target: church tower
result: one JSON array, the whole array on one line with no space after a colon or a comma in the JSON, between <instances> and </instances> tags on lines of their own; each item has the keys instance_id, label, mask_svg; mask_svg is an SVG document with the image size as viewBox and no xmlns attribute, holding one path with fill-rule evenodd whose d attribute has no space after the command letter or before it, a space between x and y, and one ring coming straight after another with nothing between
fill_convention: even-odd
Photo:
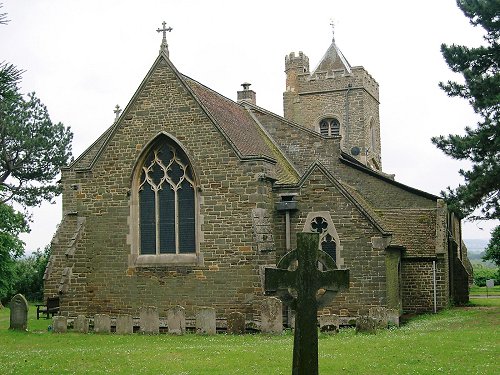
<instances>
[{"instance_id":1,"label":"church tower","mask_svg":"<svg viewBox=\"0 0 500 375\"><path fill-rule=\"evenodd\" d=\"M299 123L326 136L341 136L341 146L342 150L366 165L376 170L381 170L381 154L379 104L379 91L378 84L364 68L360 66L352 67L337 46L334 37L330 46L313 72L309 72L309 59L302 51L297 55L293 52L285 57L286 89L283 96L284 100L284 118Z\"/></svg>"}]
</instances>

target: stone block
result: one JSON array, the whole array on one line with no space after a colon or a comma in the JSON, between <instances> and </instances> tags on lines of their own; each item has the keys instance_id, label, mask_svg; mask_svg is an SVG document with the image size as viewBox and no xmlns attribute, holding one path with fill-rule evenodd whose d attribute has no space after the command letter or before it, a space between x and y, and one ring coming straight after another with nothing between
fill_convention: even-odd
<instances>
[{"instance_id":1,"label":"stone block","mask_svg":"<svg viewBox=\"0 0 500 375\"><path fill-rule=\"evenodd\" d=\"M384 329L388 327L388 312L386 308L382 307L373 307L369 309L369 317L371 317L375 319L376 320L377 328L382 329Z\"/></svg>"},{"instance_id":2,"label":"stone block","mask_svg":"<svg viewBox=\"0 0 500 375\"><path fill-rule=\"evenodd\" d=\"M65 316L54 316L52 319L52 332L57 333L66 333L67 331L67 317Z\"/></svg>"},{"instance_id":3,"label":"stone block","mask_svg":"<svg viewBox=\"0 0 500 375\"><path fill-rule=\"evenodd\" d=\"M110 333L111 331L111 320L109 315L105 314L96 314L94 317L94 332L97 333Z\"/></svg>"},{"instance_id":4,"label":"stone block","mask_svg":"<svg viewBox=\"0 0 500 375\"><path fill-rule=\"evenodd\" d=\"M356 333L361 333L376 334L377 324L377 320L371 317L367 316L358 316L356 320Z\"/></svg>"},{"instance_id":5,"label":"stone block","mask_svg":"<svg viewBox=\"0 0 500 375\"><path fill-rule=\"evenodd\" d=\"M261 333L281 334L283 330L282 303L278 298L272 297L268 297L263 300L261 307Z\"/></svg>"},{"instance_id":6,"label":"stone block","mask_svg":"<svg viewBox=\"0 0 500 375\"><path fill-rule=\"evenodd\" d=\"M387 313L388 324L394 326L399 327L400 325L400 314L398 309L389 309L388 308Z\"/></svg>"},{"instance_id":7,"label":"stone block","mask_svg":"<svg viewBox=\"0 0 500 375\"><path fill-rule=\"evenodd\" d=\"M205 307L199 309L196 314L196 332L199 334L205 334L209 335L216 334L216 312L214 308Z\"/></svg>"},{"instance_id":8,"label":"stone block","mask_svg":"<svg viewBox=\"0 0 500 375\"><path fill-rule=\"evenodd\" d=\"M153 306L149 306L140 308L140 332L146 334L159 334L159 324L160 326L159 318L159 314L157 308Z\"/></svg>"},{"instance_id":9,"label":"stone block","mask_svg":"<svg viewBox=\"0 0 500 375\"><path fill-rule=\"evenodd\" d=\"M84 315L78 315L74 320L73 324L73 328L75 332L84 333L88 333L89 329L89 319Z\"/></svg>"},{"instance_id":10,"label":"stone block","mask_svg":"<svg viewBox=\"0 0 500 375\"><path fill-rule=\"evenodd\" d=\"M17 294L11 299L10 306L10 329L26 331L28 324L28 302L22 294Z\"/></svg>"},{"instance_id":11,"label":"stone block","mask_svg":"<svg viewBox=\"0 0 500 375\"><path fill-rule=\"evenodd\" d=\"M116 334L132 334L133 332L133 319L131 315L124 314L122 315L118 315L116 321Z\"/></svg>"},{"instance_id":12,"label":"stone block","mask_svg":"<svg viewBox=\"0 0 500 375\"><path fill-rule=\"evenodd\" d=\"M184 307L179 306L175 306L167 311L167 320L168 332L172 334L181 335L185 333L186 326L185 311Z\"/></svg>"},{"instance_id":13,"label":"stone block","mask_svg":"<svg viewBox=\"0 0 500 375\"><path fill-rule=\"evenodd\" d=\"M332 315L328 315L320 316L319 319L320 332L327 333L338 333L339 331L340 321L338 316L334 314L330 314Z\"/></svg>"},{"instance_id":14,"label":"stone block","mask_svg":"<svg viewBox=\"0 0 500 375\"><path fill-rule=\"evenodd\" d=\"M243 313L239 312L232 312L228 315L227 320L227 333L232 334L244 334L245 332L245 316Z\"/></svg>"}]
</instances>

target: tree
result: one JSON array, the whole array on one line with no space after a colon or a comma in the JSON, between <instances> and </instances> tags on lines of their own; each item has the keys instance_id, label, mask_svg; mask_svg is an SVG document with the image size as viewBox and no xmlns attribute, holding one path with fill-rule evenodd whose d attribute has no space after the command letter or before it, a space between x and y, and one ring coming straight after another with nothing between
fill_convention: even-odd
<instances>
[{"instance_id":1,"label":"tree","mask_svg":"<svg viewBox=\"0 0 500 375\"><path fill-rule=\"evenodd\" d=\"M51 200L60 193L60 186L54 181L61 167L67 165L71 158L71 151L72 131L61 123L53 123L50 118L47 109L33 93L29 93L26 100L19 92L18 83L21 72L9 64L3 64L0 68L0 202L4 203L10 200L17 202L26 207L38 205L44 200Z\"/></svg>"},{"instance_id":2,"label":"tree","mask_svg":"<svg viewBox=\"0 0 500 375\"><path fill-rule=\"evenodd\" d=\"M20 258L24 251L24 243L18 237L20 233L29 231L27 223L23 215L4 203L0 203L0 301L5 301L12 294L16 276L15 267L15 260Z\"/></svg>"},{"instance_id":3,"label":"tree","mask_svg":"<svg viewBox=\"0 0 500 375\"><path fill-rule=\"evenodd\" d=\"M485 253L482 259L485 260L489 260L496 264L496 266L500 267L500 226L497 226L492 232L492 236L485 250Z\"/></svg>"},{"instance_id":4,"label":"tree","mask_svg":"<svg viewBox=\"0 0 500 375\"><path fill-rule=\"evenodd\" d=\"M474 48L463 46L442 44L441 51L451 71L463 74L464 83L452 82L440 83L440 87L451 97L461 97L467 99L474 110L481 118L476 127L466 126L464 135L453 135L434 137L431 141L447 155L460 160L468 160L472 162L472 169L459 171L466 182L455 189L448 188L448 192L442 192L451 210L461 217L469 217L473 219L500 219L500 127L499 123L500 91L500 46L498 41L500 36L500 2L496 0L457 0L457 4L473 26L481 26L485 31L484 39L488 45ZM473 215L476 209L480 210L480 215Z\"/></svg>"},{"instance_id":5,"label":"tree","mask_svg":"<svg viewBox=\"0 0 500 375\"><path fill-rule=\"evenodd\" d=\"M30 301L43 301L43 278L50 255L50 246L48 246L42 251L38 250L27 257L21 257L15 261L15 274L14 289L17 293L21 293Z\"/></svg>"}]
</instances>

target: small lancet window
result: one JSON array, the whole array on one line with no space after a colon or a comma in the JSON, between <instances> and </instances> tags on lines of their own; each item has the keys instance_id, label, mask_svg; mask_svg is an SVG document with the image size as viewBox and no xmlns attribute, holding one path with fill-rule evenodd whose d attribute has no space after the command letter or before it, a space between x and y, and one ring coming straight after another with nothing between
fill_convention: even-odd
<instances>
[{"instance_id":1,"label":"small lancet window","mask_svg":"<svg viewBox=\"0 0 500 375\"><path fill-rule=\"evenodd\" d=\"M335 118L326 118L321 120L319 124L320 134L326 136L339 136L340 134L340 122Z\"/></svg>"},{"instance_id":2,"label":"small lancet window","mask_svg":"<svg viewBox=\"0 0 500 375\"><path fill-rule=\"evenodd\" d=\"M145 159L140 177L139 188L139 220L140 242L140 254L179 254L196 252L195 195L195 185L192 170L186 155L177 145L163 141L158 143L150 150Z\"/></svg>"}]
</instances>

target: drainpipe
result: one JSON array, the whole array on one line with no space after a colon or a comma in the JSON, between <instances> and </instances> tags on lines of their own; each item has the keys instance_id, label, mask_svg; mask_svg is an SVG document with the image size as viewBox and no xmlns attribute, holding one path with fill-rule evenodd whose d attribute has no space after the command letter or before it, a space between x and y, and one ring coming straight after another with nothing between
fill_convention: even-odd
<instances>
[{"instance_id":1,"label":"drainpipe","mask_svg":"<svg viewBox=\"0 0 500 375\"><path fill-rule=\"evenodd\" d=\"M345 130L346 128L345 135L345 145L349 145L349 94L352 87L351 83L347 84L347 88L345 96Z\"/></svg>"},{"instance_id":2,"label":"drainpipe","mask_svg":"<svg viewBox=\"0 0 500 375\"><path fill-rule=\"evenodd\" d=\"M276 209L281 212L285 212L285 230L286 250L287 252L291 250L291 232L290 215L290 211L297 210L297 201L293 200L296 194L291 193L289 194L281 194L281 201L276 204Z\"/></svg>"},{"instance_id":3,"label":"drainpipe","mask_svg":"<svg viewBox=\"0 0 500 375\"><path fill-rule=\"evenodd\" d=\"M434 306L434 313L438 312L437 311L437 294L436 275L436 262L437 261L433 260L433 288Z\"/></svg>"}]
</instances>

